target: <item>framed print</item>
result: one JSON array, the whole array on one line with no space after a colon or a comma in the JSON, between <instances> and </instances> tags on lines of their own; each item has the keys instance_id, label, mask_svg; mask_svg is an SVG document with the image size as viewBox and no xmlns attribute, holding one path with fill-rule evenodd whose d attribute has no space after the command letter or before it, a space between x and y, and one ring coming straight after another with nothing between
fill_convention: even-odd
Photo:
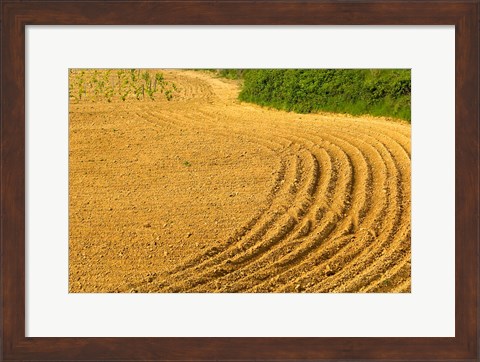
<instances>
[{"instance_id":1,"label":"framed print","mask_svg":"<svg viewBox=\"0 0 480 362\"><path fill-rule=\"evenodd\" d=\"M6 360L452 360L478 361L478 1L265 2L157 1L93 2L3 1L2 6L2 151L1 158L2 358Z\"/></svg>"},{"instance_id":2,"label":"framed print","mask_svg":"<svg viewBox=\"0 0 480 362\"><path fill-rule=\"evenodd\" d=\"M26 287L26 336L114 337L141 336L149 337L268 336L284 337L446 336L454 335L454 260L454 212L432 212L430 205L441 192L445 203L453 201L454 149L454 28L310 27L167 27L129 28L127 33L117 28L76 29L27 26L26 135L27 194ZM244 86L262 84L265 79L315 79L331 77L324 85L345 83L339 77L350 79L349 84L382 76L397 85L413 76L413 119L435 117L438 139L430 140L428 122L391 121L377 118L321 115L252 107L252 102L237 102L238 80L221 77L213 70L201 70L212 63L217 67L249 66L232 72L243 76ZM410 229L409 187L413 195L413 216L425 209L430 217L421 224L413 223L411 246L408 233ZM295 304L296 316L311 323L280 323L277 316ZM386 319L374 312L386 304L398 312ZM234 240L228 237L251 217L254 222ZM125 315L124 323L116 323L117 310L133 310L140 305L136 313ZM66 106L65 74L69 73L68 129L65 121ZM291 59L284 51L293 45L302 56ZM428 278L432 273L444 283L440 291ZM341 313L351 322L340 327L334 315ZM414 154L413 179L409 181L409 152ZM430 164L443 163L437 170L415 160L427 158ZM435 191L427 182L437 171ZM41 211L45 202L51 205L49 215ZM423 232L433 238L419 244ZM415 137L411 146L408 134L412 126ZM431 260L429 249L436 248L436 260ZM162 38L162 47L148 47ZM58 47L66 50L51 60ZM249 120L258 124L238 129ZM181 306L182 313L165 313ZM122 43L122 52L109 45ZM46 269L43 254L51 256ZM432 81L445 86L431 89ZM418 147L428 138L429 148ZM433 229L440 219L444 228ZM52 313L64 318L46 319ZM281 131L280 124L295 128ZM342 42L344 54L335 45ZM410 268L415 280L410 285ZM318 46L306 52L312 42ZM141 69L121 67L142 65ZM250 51L255 57L243 58Z\"/></svg>"}]
</instances>

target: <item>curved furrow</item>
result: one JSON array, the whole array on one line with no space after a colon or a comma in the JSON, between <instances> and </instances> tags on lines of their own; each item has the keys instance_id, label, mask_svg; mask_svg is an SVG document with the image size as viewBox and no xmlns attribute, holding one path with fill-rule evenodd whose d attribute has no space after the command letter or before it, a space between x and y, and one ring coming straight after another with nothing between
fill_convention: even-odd
<instances>
[{"instance_id":1,"label":"curved furrow","mask_svg":"<svg viewBox=\"0 0 480 362\"><path fill-rule=\"evenodd\" d=\"M398 171L396 182L397 192L395 201L393 206L397 212L397 218L388 233L385 233L385 241L371 258L372 262L369 263L367 268L343 285L346 291L353 290L358 290L359 285L368 285L378 275L383 273L389 266L394 264L399 256L404 254L406 245L410 245L410 201L405 202L404 197L409 198L410 192L410 175L406 173L401 173L398 163L393 155L392 156ZM390 147L393 151L396 147L394 143L390 143ZM400 146L396 151L402 155L402 150ZM386 147L386 152L391 152Z\"/></svg>"},{"instance_id":2,"label":"curved furrow","mask_svg":"<svg viewBox=\"0 0 480 362\"><path fill-rule=\"evenodd\" d=\"M318 166L315 159L312 158L313 165L302 165L302 168L298 168L293 183L290 183L289 192L293 197L288 203L284 203L282 207L283 214L276 224L265 233L251 240L244 243L241 250L236 253L232 253L224 260L222 264L218 264L213 270L205 271L202 276L198 276L193 284L188 281L182 281L196 287L200 286L211 279L228 274L232 271L237 270L243 265L251 262L281 241L295 228L302 216L307 211L301 206L297 207L293 206L296 199L306 197L301 195L305 191L308 198L315 190L315 186L312 186L312 182L316 182L318 175ZM300 181L302 176L302 169L313 169L313 176L308 179ZM306 157L299 159L300 163L305 163ZM309 203L302 205L308 208Z\"/></svg>"},{"instance_id":3,"label":"curved furrow","mask_svg":"<svg viewBox=\"0 0 480 362\"><path fill-rule=\"evenodd\" d=\"M404 127L408 124L404 121L399 122L397 121L393 121L378 119L372 118L374 119L368 119L365 121L363 121L365 128L369 129L378 130L388 130L393 131L393 134L406 136L408 139L410 136L410 127Z\"/></svg>"},{"instance_id":4,"label":"curved furrow","mask_svg":"<svg viewBox=\"0 0 480 362\"><path fill-rule=\"evenodd\" d=\"M275 187L276 191L269 200L268 210L263 212L261 217L253 223L251 229L246 228L246 233L229 244L222 251L217 248L212 251L207 251L204 255L204 261L200 264L188 263L192 265L188 270L185 269L174 272L166 276L168 286L174 282L179 282L192 284L188 277L198 279L200 272L207 272L218 264L252 247L258 243L281 218L285 216L289 204L293 195L289 194L290 183L285 181L294 180L300 166L297 154L289 154L294 159L286 164L286 170L278 175Z\"/></svg>"},{"instance_id":5,"label":"curved furrow","mask_svg":"<svg viewBox=\"0 0 480 362\"><path fill-rule=\"evenodd\" d=\"M372 138L386 145L390 145L396 148L396 159L398 159L397 166L399 170L402 177L406 174L408 175L407 180L408 178L408 185L402 185L410 187L410 178L411 170L410 166L411 162L411 154L409 149L405 148L402 144L398 142L398 140L390 135L384 134L377 134L374 138L372 135Z\"/></svg>"},{"instance_id":6,"label":"curved furrow","mask_svg":"<svg viewBox=\"0 0 480 362\"><path fill-rule=\"evenodd\" d=\"M321 220L316 226L312 227L311 223L309 218L307 226L308 235L304 236L300 235L293 235L290 239L285 241L278 249L264 256L262 264L255 265L248 277L240 283L238 283L238 290L243 290L243 288L251 288L270 277L274 275L280 275L287 270L300 263L314 250L336 238L331 234L340 235L345 235L351 227L351 223L339 221L339 215L328 210L323 216ZM272 282L272 280L266 282Z\"/></svg>"},{"instance_id":7,"label":"curved furrow","mask_svg":"<svg viewBox=\"0 0 480 362\"><path fill-rule=\"evenodd\" d=\"M409 278L405 280L391 290L389 290L389 292L394 293L410 293L412 289L411 282L411 278Z\"/></svg>"},{"instance_id":8,"label":"curved furrow","mask_svg":"<svg viewBox=\"0 0 480 362\"><path fill-rule=\"evenodd\" d=\"M323 271L328 278L325 278L321 285L316 285L306 291L323 292L330 291L341 292L347 292L345 284L347 280L350 280L360 274L365 274L364 270L373 262L372 259L379 256L377 250L382 248L383 240L384 238L380 238L374 234L369 234L356 239L360 243L353 256L346 257L342 254L339 258L334 258L325 264L325 268ZM334 265L334 270L330 275L327 273L330 265ZM309 274L304 277L300 281L308 279ZM321 273L323 268L318 268L317 273Z\"/></svg>"},{"instance_id":9,"label":"curved furrow","mask_svg":"<svg viewBox=\"0 0 480 362\"><path fill-rule=\"evenodd\" d=\"M391 141L391 142L395 142L402 150L405 154L410 162L411 158L411 152L410 137L405 136L401 135L402 140L398 139L400 138L395 134L390 132L385 132L387 133L378 133L375 138L384 138L388 137Z\"/></svg>"},{"instance_id":10,"label":"curved furrow","mask_svg":"<svg viewBox=\"0 0 480 362\"><path fill-rule=\"evenodd\" d=\"M293 235L287 240L273 253L268 254L263 257L265 266L262 270L258 271L258 265L255 266L254 273L248 273L248 278L241 284L249 285L250 279L258 282L266 279L273 271L277 274L285 270L302 261L313 250L328 242L327 237L336 238L352 232L352 228L356 228L356 224L353 220L351 209L353 204L357 208L363 208L366 201L365 194L366 190L357 190L357 184L362 184L362 179L358 178L355 185L351 183L347 184L347 189L340 190L336 195L340 197L334 204L332 200L326 202L319 201L310 218L305 226L309 232L305 233L304 228L301 229L299 234ZM370 177L370 171L366 160L359 154L357 159L355 156L351 159L346 156L347 163L351 165L352 175L354 168L366 170L362 175L367 181ZM335 212L327 211L326 204L340 205L341 209L339 209ZM352 194L352 200L341 200L342 195ZM353 188L347 194L346 191L349 187ZM334 230L338 230L334 235L330 235ZM234 282L238 285L238 280ZM345 213L346 217L342 217Z\"/></svg>"},{"instance_id":11,"label":"curved furrow","mask_svg":"<svg viewBox=\"0 0 480 362\"><path fill-rule=\"evenodd\" d=\"M309 254L302 263L289 270L284 271L284 276L287 280L292 278L296 275L301 275L307 272L314 266L325 263L337 253L344 255L349 249L349 254L360 248L355 241L355 234L361 233L367 236L376 231L371 231L369 225L384 212L385 205L377 202L370 214L362 215L372 208L369 201L373 196L377 200L384 197L382 193L369 187L371 180L377 177L377 181L384 181L385 170L379 167L372 170L369 165L372 158L376 157L381 160L379 154L375 152L373 148L367 144L371 149L366 156L357 149L365 168L365 172L361 178L357 176L358 185L356 193L353 194L354 201L353 203L354 207L343 219L335 221L338 225L336 229L342 231L339 233L332 233L331 240L335 240L342 236L342 232L348 231L349 238L347 238L351 243L348 249L343 249L346 245L339 246L335 245L333 249L328 248L330 240L326 240ZM358 217L358 222L353 221L354 217Z\"/></svg>"},{"instance_id":12,"label":"curved furrow","mask_svg":"<svg viewBox=\"0 0 480 362\"><path fill-rule=\"evenodd\" d=\"M378 128L376 129L370 129L372 130L366 134L375 139L387 139L387 142L384 144L389 144L391 142L395 142L398 146L402 148L404 153L407 155L410 161L411 155L411 150L410 133L405 134L401 134L393 129L389 127L381 128L381 132ZM353 129L346 131L354 135Z\"/></svg>"},{"instance_id":13,"label":"curved furrow","mask_svg":"<svg viewBox=\"0 0 480 362\"><path fill-rule=\"evenodd\" d=\"M362 270L357 272L353 278L347 281L345 281L338 291L344 292L361 291L362 286L369 285L382 278L385 273L393 268L397 264L399 263L401 258L405 255L405 251L391 250L387 251L387 248L381 247L379 252L376 251L370 255L365 256L365 260L355 261L360 264L363 262ZM410 243L410 240L406 238L407 232L399 234L398 238L403 240L395 244L400 244ZM406 258L410 258L409 253Z\"/></svg>"},{"instance_id":14,"label":"curved furrow","mask_svg":"<svg viewBox=\"0 0 480 362\"><path fill-rule=\"evenodd\" d=\"M276 237L263 242L258 249L252 250L247 254L243 254L228 260L224 266L225 275L219 280L214 280L204 287L206 288L214 284L217 289L219 285L231 292L236 291L236 287L232 287L233 282L237 283L239 279L271 264L273 260L278 258L284 254L284 249L292 248L291 241L301 238L303 233L308 233L311 226L311 218L313 218L316 210L310 210L312 204L315 200L315 193L321 193L327 191L331 182L332 175L330 161L330 157L315 157L310 153L313 169L312 176L304 186L297 202L289 212L290 216L295 220L295 224L288 234L284 233L284 239L280 240ZM320 165L328 165L325 170ZM320 166L323 172L319 172Z\"/></svg>"},{"instance_id":15,"label":"curved furrow","mask_svg":"<svg viewBox=\"0 0 480 362\"><path fill-rule=\"evenodd\" d=\"M382 188L377 186L382 186L388 176L385 164L382 170L382 166L376 167L372 170L372 180L376 181L373 185L377 187L373 188L367 184L365 186L368 191L377 202L375 203L374 207L369 214L363 216L361 223L358 226L357 230L352 230L352 245L347 250L349 250L349 255L353 253L358 254L363 246L365 246L364 243L372 241L369 235L375 235L378 231L378 227L375 225L376 221L384 216L386 211L386 202L379 203L378 200L382 200L386 197L382 192ZM299 266L303 269L301 271L297 270L290 272L291 275L301 275L309 271L308 267L314 264L320 265L320 268L324 267L328 264L326 259L323 263L319 263L319 259L315 260L313 254L305 261L305 265ZM377 164L383 162L379 154L367 143L363 142L362 144L371 150L366 152L370 162L366 164L370 164L375 161ZM349 257L345 255L346 251L344 250L335 257L340 260ZM331 262L335 262L337 260L332 258ZM345 143L343 147L346 147Z\"/></svg>"},{"instance_id":16,"label":"curved furrow","mask_svg":"<svg viewBox=\"0 0 480 362\"><path fill-rule=\"evenodd\" d=\"M338 120L338 124L332 128L342 133L346 133L351 134L355 137L362 137L362 135L366 135L374 137L374 138L387 136L402 146L410 159L411 149L411 138L410 129L408 129L402 124L396 122L386 121L370 121L372 120L364 121L352 122L351 119L345 119L341 120ZM311 123L305 127L312 132L318 131L317 124ZM330 132L332 127L327 127ZM320 122L316 120L315 122Z\"/></svg>"},{"instance_id":17,"label":"curved furrow","mask_svg":"<svg viewBox=\"0 0 480 362\"><path fill-rule=\"evenodd\" d=\"M376 144L385 151L384 152L389 154L389 158L391 158L395 164L395 168L400 176L396 178L398 189L402 191L402 192L398 198L398 202L401 208L406 207L410 208L411 171L410 170L410 154L396 139L391 137L391 136L379 133L374 136L370 135L367 135L370 144ZM353 138L357 135L354 132L350 133ZM410 225L409 221L406 225ZM409 210L406 214L409 215Z\"/></svg>"},{"instance_id":18,"label":"curved furrow","mask_svg":"<svg viewBox=\"0 0 480 362\"><path fill-rule=\"evenodd\" d=\"M344 204L340 202L332 203L335 197L338 198L346 192L344 191L351 187L351 173L342 173L338 178L333 179L320 190L328 194L328 199L321 200L317 200L317 206L310 212L304 223L297 228L298 232L291 234L289 238L284 241L273 253L267 254L262 256L263 265L259 264L252 266L255 271L265 265L270 266L276 259L280 258L286 253L293 251L296 247L300 238L306 235L301 235L304 233L310 234L316 231L316 239L323 240L333 229L335 222L344 211ZM328 215L323 217L324 223L320 225L320 229L317 224L312 226L321 213ZM337 190L333 195L332 191L332 187L338 180L340 192ZM339 153L335 159L342 158L342 149L337 149ZM240 273L244 275L250 275L243 272ZM339 165L334 165L336 170ZM318 204L322 205L319 209ZM334 158L330 156L332 160Z\"/></svg>"},{"instance_id":19,"label":"curved furrow","mask_svg":"<svg viewBox=\"0 0 480 362\"><path fill-rule=\"evenodd\" d=\"M388 213L382 217L380 223L381 227L375 235L375 240L367 246L362 251L356 258L338 266L337 272L333 275L327 278L320 289L312 289L312 291L326 291L330 290L340 291L344 291L345 283L344 278L348 279L355 278L357 275L362 274L366 267L372 264L372 259L378 258L379 254L391 235L396 229L400 222L400 206L397 201L401 196L399 186L399 177L397 165L388 149L382 143L378 142L378 147L384 155L384 158L389 166L389 174L390 181L385 189L385 193L387 197L388 209ZM340 290L334 289L338 287Z\"/></svg>"},{"instance_id":20,"label":"curved furrow","mask_svg":"<svg viewBox=\"0 0 480 362\"><path fill-rule=\"evenodd\" d=\"M400 251L399 259L389 263L389 269L381 274L377 274L377 277L373 280L368 285L364 286L359 289L360 292L368 292L379 293L389 291L401 285L405 279L409 279L411 275L411 265L410 250L405 249Z\"/></svg>"},{"instance_id":21,"label":"curved furrow","mask_svg":"<svg viewBox=\"0 0 480 362\"><path fill-rule=\"evenodd\" d=\"M406 123L390 122L388 122L388 127L385 128L390 132L395 135L403 136L406 140L410 141L411 133L411 129L409 124L408 127L405 127ZM381 123L378 123L379 128L382 129L384 128Z\"/></svg>"},{"instance_id":22,"label":"curved furrow","mask_svg":"<svg viewBox=\"0 0 480 362\"><path fill-rule=\"evenodd\" d=\"M394 207L397 211L398 215L397 223L392 226L392 230L387 239L389 243L383 247L381 256L375 258L375 261L361 274L351 280L352 284L358 283L356 280L357 278L363 281L368 281L372 279L372 275L377 274L386 269L385 265L391 263L392 257L395 261L394 253L401 252L405 244L410 242L410 202L405 202L404 198L409 198L410 190L410 174L402 172L398 162L394 156L392 155L398 171L396 180L398 192ZM402 148L391 142L390 148L393 152L396 147L397 155L404 156ZM391 153L391 151L386 149L387 152ZM346 287L350 287L347 283Z\"/></svg>"}]
</instances>

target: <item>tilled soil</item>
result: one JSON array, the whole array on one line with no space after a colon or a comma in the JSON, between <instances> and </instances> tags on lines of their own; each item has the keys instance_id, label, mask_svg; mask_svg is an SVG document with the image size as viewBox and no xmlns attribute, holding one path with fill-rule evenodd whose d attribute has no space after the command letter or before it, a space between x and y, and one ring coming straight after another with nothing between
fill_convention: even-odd
<instances>
[{"instance_id":1,"label":"tilled soil","mask_svg":"<svg viewBox=\"0 0 480 362\"><path fill-rule=\"evenodd\" d=\"M237 82L218 78L203 72L164 70L166 79L175 83L178 89L170 102L161 97L153 101L83 102L70 104L69 179L69 292L410 292L411 284L410 124L379 118L326 114L303 115L264 108L237 101L239 86Z\"/></svg>"}]
</instances>

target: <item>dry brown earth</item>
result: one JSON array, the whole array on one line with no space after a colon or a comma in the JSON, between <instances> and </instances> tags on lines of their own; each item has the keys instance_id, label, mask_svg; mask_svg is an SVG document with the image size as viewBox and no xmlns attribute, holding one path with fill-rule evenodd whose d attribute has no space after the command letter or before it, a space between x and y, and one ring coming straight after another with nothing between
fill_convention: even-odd
<instances>
[{"instance_id":1,"label":"dry brown earth","mask_svg":"<svg viewBox=\"0 0 480 362\"><path fill-rule=\"evenodd\" d=\"M69 292L409 292L411 287L410 218L410 124L378 118L323 114L302 115L269 109L237 101L238 84L200 71L164 71L166 79L175 83L178 89L171 102L160 96L155 101L82 102L70 104L69 175L70 212L69 227Z\"/></svg>"}]
</instances>

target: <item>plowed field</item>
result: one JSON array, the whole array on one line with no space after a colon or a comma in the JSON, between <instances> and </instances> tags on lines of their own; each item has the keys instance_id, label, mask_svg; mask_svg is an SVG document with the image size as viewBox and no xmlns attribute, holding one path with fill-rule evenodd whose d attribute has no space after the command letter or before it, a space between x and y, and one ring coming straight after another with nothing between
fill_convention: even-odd
<instances>
[{"instance_id":1,"label":"plowed field","mask_svg":"<svg viewBox=\"0 0 480 362\"><path fill-rule=\"evenodd\" d=\"M217 78L201 71L164 71L165 79L175 82L178 90L169 102L162 96L152 101L80 102L70 104L69 167L69 292L410 292L411 280L410 225L410 124L385 119L328 114L303 115L264 108L238 101L238 82Z\"/></svg>"}]
</instances>

